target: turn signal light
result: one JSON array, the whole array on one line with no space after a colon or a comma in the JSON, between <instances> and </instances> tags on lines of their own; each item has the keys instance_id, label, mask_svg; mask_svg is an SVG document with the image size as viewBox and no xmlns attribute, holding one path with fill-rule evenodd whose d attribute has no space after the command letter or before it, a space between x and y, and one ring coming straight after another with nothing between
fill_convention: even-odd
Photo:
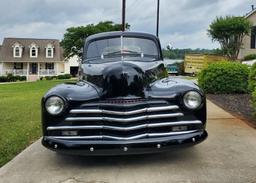
<instances>
[{"instance_id":1,"label":"turn signal light","mask_svg":"<svg viewBox=\"0 0 256 183\"><path fill-rule=\"evenodd\" d=\"M186 126L174 126L173 128L172 126L172 131L176 132L179 131L185 131L189 128Z\"/></svg>"},{"instance_id":2,"label":"turn signal light","mask_svg":"<svg viewBox=\"0 0 256 183\"><path fill-rule=\"evenodd\" d=\"M77 136L78 135L78 131L62 131L62 135L65 136Z\"/></svg>"}]
</instances>

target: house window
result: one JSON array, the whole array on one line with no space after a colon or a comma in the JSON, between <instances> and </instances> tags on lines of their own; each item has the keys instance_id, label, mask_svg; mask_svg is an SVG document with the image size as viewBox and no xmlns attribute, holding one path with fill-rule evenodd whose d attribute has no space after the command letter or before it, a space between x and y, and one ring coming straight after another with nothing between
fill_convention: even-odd
<instances>
[{"instance_id":1,"label":"house window","mask_svg":"<svg viewBox=\"0 0 256 183\"><path fill-rule=\"evenodd\" d=\"M22 54L22 48L19 46L14 46L13 51L13 56L16 58L20 58Z\"/></svg>"},{"instance_id":2,"label":"house window","mask_svg":"<svg viewBox=\"0 0 256 183\"><path fill-rule=\"evenodd\" d=\"M54 70L54 63L45 63L45 69Z\"/></svg>"},{"instance_id":3,"label":"house window","mask_svg":"<svg viewBox=\"0 0 256 183\"><path fill-rule=\"evenodd\" d=\"M34 48L32 48L31 52L31 56L36 56L36 49Z\"/></svg>"},{"instance_id":4,"label":"house window","mask_svg":"<svg viewBox=\"0 0 256 183\"><path fill-rule=\"evenodd\" d=\"M32 58L36 58L38 55L38 47L34 44L33 43L30 47L30 57Z\"/></svg>"},{"instance_id":5,"label":"house window","mask_svg":"<svg viewBox=\"0 0 256 183\"><path fill-rule=\"evenodd\" d=\"M47 56L48 58L52 58L53 57L52 48L48 48L47 51Z\"/></svg>"},{"instance_id":6,"label":"house window","mask_svg":"<svg viewBox=\"0 0 256 183\"><path fill-rule=\"evenodd\" d=\"M54 56L54 47L50 44L48 44L46 48L46 58L53 58Z\"/></svg>"},{"instance_id":7,"label":"house window","mask_svg":"<svg viewBox=\"0 0 256 183\"><path fill-rule=\"evenodd\" d=\"M251 49L255 49L256 47L256 26L253 26L251 29Z\"/></svg>"},{"instance_id":8,"label":"house window","mask_svg":"<svg viewBox=\"0 0 256 183\"><path fill-rule=\"evenodd\" d=\"M23 69L23 63L14 63L14 69Z\"/></svg>"},{"instance_id":9,"label":"house window","mask_svg":"<svg viewBox=\"0 0 256 183\"><path fill-rule=\"evenodd\" d=\"M19 57L20 55L20 51L19 47L15 47L15 57Z\"/></svg>"}]
</instances>

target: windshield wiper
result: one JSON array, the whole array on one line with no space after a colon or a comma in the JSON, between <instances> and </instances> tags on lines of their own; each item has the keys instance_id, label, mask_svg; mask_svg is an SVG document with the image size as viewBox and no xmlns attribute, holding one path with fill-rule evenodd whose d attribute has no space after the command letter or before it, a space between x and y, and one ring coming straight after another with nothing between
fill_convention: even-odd
<instances>
[{"instance_id":1,"label":"windshield wiper","mask_svg":"<svg viewBox=\"0 0 256 183\"><path fill-rule=\"evenodd\" d=\"M111 52L103 55L106 56L118 54L132 54L141 55L142 53L134 51L128 50L123 50L121 51L120 49L119 51Z\"/></svg>"}]
</instances>

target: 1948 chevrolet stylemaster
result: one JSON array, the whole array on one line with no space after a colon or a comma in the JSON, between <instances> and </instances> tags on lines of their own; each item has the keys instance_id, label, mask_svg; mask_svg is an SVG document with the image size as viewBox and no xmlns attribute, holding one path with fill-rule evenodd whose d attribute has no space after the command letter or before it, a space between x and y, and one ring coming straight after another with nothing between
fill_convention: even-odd
<instances>
[{"instance_id":1,"label":"1948 chevrolet stylemaster","mask_svg":"<svg viewBox=\"0 0 256 183\"><path fill-rule=\"evenodd\" d=\"M82 62L80 68L80 80L76 83L68 83L59 85L48 91L42 99L42 119L43 135L42 144L49 149L70 154L93 155L135 154L144 153L158 152L179 146L196 144L206 139L207 133L205 129L206 125L206 100L204 94L197 85L190 81L173 77L163 78L164 66L160 43L158 38L150 34L130 32L109 32L94 35L87 38L85 42Z\"/></svg>"}]
</instances>

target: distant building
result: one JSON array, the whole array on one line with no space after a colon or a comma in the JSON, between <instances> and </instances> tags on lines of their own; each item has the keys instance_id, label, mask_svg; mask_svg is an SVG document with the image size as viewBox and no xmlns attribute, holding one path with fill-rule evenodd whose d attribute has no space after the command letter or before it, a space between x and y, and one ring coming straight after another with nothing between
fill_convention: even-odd
<instances>
[{"instance_id":1,"label":"distant building","mask_svg":"<svg viewBox=\"0 0 256 183\"><path fill-rule=\"evenodd\" d=\"M65 61L65 73L69 73L70 74L74 77L76 77L78 74L79 62L79 58L78 56L74 56L70 58Z\"/></svg>"},{"instance_id":2,"label":"distant building","mask_svg":"<svg viewBox=\"0 0 256 183\"><path fill-rule=\"evenodd\" d=\"M246 56L250 54L256 54L256 9L253 7L252 11L248 13L245 17L247 19L251 22L253 26L251 32L249 36L245 36L243 39L243 44L241 49L240 50L238 58L241 59L242 59Z\"/></svg>"},{"instance_id":3,"label":"distant building","mask_svg":"<svg viewBox=\"0 0 256 183\"><path fill-rule=\"evenodd\" d=\"M43 76L50 76L55 75L64 74L65 70L64 64L63 51L59 44L59 40L53 39L42 39L20 38L4 38L3 44L2 44L0 52L0 74L3 75L11 74L16 75L27 76L28 80L36 80Z\"/></svg>"},{"instance_id":4,"label":"distant building","mask_svg":"<svg viewBox=\"0 0 256 183\"><path fill-rule=\"evenodd\" d=\"M63 74L70 74L77 75L78 66L78 62L74 60L77 58L72 58L65 61L63 54L63 50L60 46L59 40L55 39L44 39L22 38L4 38L3 43L0 47L0 75L5 75L10 74L23 76L27 76L27 80L33 81L39 79L40 77L60 75Z\"/></svg>"}]
</instances>

